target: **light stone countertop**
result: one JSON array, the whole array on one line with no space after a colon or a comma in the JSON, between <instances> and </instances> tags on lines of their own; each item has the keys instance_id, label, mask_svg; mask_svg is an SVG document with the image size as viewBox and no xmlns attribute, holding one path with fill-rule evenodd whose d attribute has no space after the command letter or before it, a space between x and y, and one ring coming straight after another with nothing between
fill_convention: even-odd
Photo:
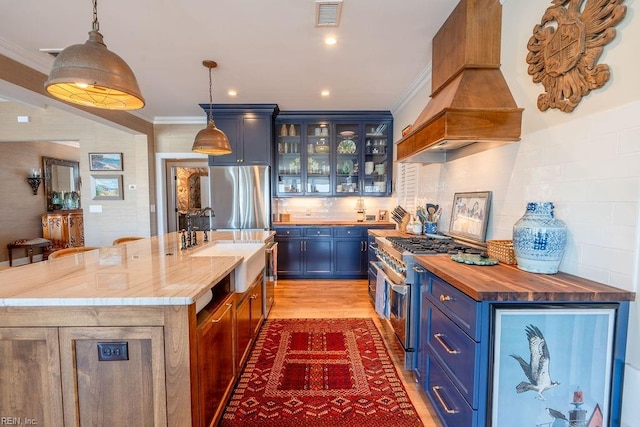
<instances>
[{"instance_id":1,"label":"light stone countertop","mask_svg":"<svg viewBox=\"0 0 640 427\"><path fill-rule=\"evenodd\" d=\"M216 242L263 242L273 236L273 231L216 231L210 233L210 243L203 243L203 232L198 232L199 245L185 250L180 250L180 233L172 233L50 260L12 268L0 271L0 306L70 306L103 305L188 305L193 303L219 281L234 270L243 260L241 256L191 257L192 253Z\"/></svg>"}]
</instances>

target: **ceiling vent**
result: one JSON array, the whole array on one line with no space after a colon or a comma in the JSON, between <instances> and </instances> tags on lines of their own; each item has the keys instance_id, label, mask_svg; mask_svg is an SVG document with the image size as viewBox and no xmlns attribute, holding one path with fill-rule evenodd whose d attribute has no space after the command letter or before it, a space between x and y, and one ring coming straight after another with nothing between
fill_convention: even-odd
<instances>
[{"instance_id":1,"label":"ceiling vent","mask_svg":"<svg viewBox=\"0 0 640 427\"><path fill-rule=\"evenodd\" d=\"M322 27L335 27L339 26L342 6L342 0L327 1L321 0L316 1L315 26Z\"/></svg>"}]
</instances>

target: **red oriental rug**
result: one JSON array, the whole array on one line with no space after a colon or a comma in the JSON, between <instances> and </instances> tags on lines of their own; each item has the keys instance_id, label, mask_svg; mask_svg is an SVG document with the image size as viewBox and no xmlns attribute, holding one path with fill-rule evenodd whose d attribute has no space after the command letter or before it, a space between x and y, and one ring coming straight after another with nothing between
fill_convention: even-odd
<instances>
[{"instance_id":1,"label":"red oriental rug","mask_svg":"<svg viewBox=\"0 0 640 427\"><path fill-rule=\"evenodd\" d=\"M253 350L219 426L226 427L247 426L346 427L402 427L423 426L410 400L385 347L383 340L372 319L277 319L267 321L258 336Z\"/></svg>"}]
</instances>

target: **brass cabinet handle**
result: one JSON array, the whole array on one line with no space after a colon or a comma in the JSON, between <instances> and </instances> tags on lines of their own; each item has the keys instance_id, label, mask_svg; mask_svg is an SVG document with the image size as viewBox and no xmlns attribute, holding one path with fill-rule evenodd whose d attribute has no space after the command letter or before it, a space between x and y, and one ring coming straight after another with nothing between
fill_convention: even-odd
<instances>
[{"instance_id":1,"label":"brass cabinet handle","mask_svg":"<svg viewBox=\"0 0 640 427\"><path fill-rule=\"evenodd\" d=\"M249 298L253 300L257 299L258 297L258 295L256 294L254 294L249 297Z\"/></svg>"},{"instance_id":2,"label":"brass cabinet handle","mask_svg":"<svg viewBox=\"0 0 640 427\"><path fill-rule=\"evenodd\" d=\"M452 296L446 295L441 294L439 297L439 300L442 302L454 301L454 298Z\"/></svg>"},{"instance_id":3,"label":"brass cabinet handle","mask_svg":"<svg viewBox=\"0 0 640 427\"><path fill-rule=\"evenodd\" d=\"M220 316L219 318L210 320L213 323L217 323L221 321L224 316L231 308L233 304L231 303L227 303L226 306L227 307L224 311Z\"/></svg>"},{"instance_id":4,"label":"brass cabinet handle","mask_svg":"<svg viewBox=\"0 0 640 427\"><path fill-rule=\"evenodd\" d=\"M440 393L441 386L433 386L432 389L433 392L436 396L443 409L444 409L446 413L451 414L455 414L460 412L454 409L450 409L446 404Z\"/></svg>"},{"instance_id":5,"label":"brass cabinet handle","mask_svg":"<svg viewBox=\"0 0 640 427\"><path fill-rule=\"evenodd\" d=\"M447 345L442 338L444 335L439 333L435 333L437 334L434 334L434 337L447 352L447 353L452 354L458 354L461 352L458 350L456 350Z\"/></svg>"}]
</instances>

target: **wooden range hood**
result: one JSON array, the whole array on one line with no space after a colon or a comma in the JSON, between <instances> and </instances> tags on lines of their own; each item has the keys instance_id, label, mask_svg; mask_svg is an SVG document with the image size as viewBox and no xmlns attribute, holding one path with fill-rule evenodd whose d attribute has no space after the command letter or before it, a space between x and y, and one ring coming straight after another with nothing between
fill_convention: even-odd
<instances>
[{"instance_id":1,"label":"wooden range hood","mask_svg":"<svg viewBox=\"0 0 640 427\"><path fill-rule=\"evenodd\" d=\"M522 108L518 108L500 69L501 22L502 8L499 0L461 0L433 39L432 74L432 92L430 101L412 126L410 132L397 143L397 159L401 162L418 162L425 163L444 162L500 145L520 140Z\"/></svg>"}]
</instances>

